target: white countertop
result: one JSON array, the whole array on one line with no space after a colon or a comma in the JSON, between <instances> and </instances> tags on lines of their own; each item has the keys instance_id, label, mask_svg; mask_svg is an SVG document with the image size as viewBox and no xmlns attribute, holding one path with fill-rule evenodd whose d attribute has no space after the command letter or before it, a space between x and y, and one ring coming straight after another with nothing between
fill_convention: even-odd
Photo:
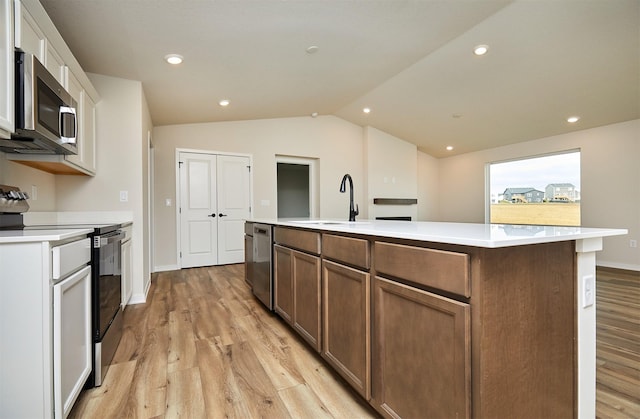
<instances>
[{"instance_id":1,"label":"white countertop","mask_svg":"<svg viewBox=\"0 0 640 419\"><path fill-rule=\"evenodd\" d=\"M626 229L549 226L463 223L435 222L419 222L372 220L366 220L351 222L336 220L295 220L291 219L267 220L254 219L249 221L281 226L304 228L328 232L348 233L372 236L404 239L431 242L491 248L505 247L552 242L597 238L628 234Z\"/></svg>"},{"instance_id":2,"label":"white countertop","mask_svg":"<svg viewBox=\"0 0 640 419\"><path fill-rule=\"evenodd\" d=\"M0 230L0 244L35 242L51 242L83 237L93 232L94 230L90 228L71 228L67 229L37 230Z\"/></svg>"}]
</instances>

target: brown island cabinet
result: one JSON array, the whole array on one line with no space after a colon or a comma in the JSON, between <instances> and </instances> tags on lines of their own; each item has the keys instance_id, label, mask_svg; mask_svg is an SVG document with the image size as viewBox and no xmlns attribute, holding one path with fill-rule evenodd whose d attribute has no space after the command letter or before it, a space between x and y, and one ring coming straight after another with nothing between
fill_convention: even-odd
<instances>
[{"instance_id":1,"label":"brown island cabinet","mask_svg":"<svg viewBox=\"0 0 640 419\"><path fill-rule=\"evenodd\" d=\"M377 411L385 417L500 418L582 417L595 406L595 352L590 362L591 338L580 331L593 320L579 309L580 278L595 269L593 253L598 250L603 236L624 234L624 230L598 230L599 237L568 235L577 239L543 241L501 240L487 239L484 246L421 240L416 235L392 234L393 223L382 224L385 228L359 228L357 223L330 225L298 225L294 222L274 222L274 310L287 322ZM579 369L583 378L593 376L593 385L578 382Z\"/></svg>"}]
</instances>

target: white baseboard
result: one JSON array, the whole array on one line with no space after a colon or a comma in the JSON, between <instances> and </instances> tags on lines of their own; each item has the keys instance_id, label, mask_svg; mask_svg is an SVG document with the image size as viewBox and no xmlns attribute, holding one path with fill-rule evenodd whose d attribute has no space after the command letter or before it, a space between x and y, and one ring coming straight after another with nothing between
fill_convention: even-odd
<instances>
[{"instance_id":1,"label":"white baseboard","mask_svg":"<svg viewBox=\"0 0 640 419\"><path fill-rule=\"evenodd\" d=\"M127 305L131 305L140 304L146 303L148 294L150 287L151 283L151 279L147 283L147 284L143 293L133 294L132 295Z\"/></svg>"},{"instance_id":2,"label":"white baseboard","mask_svg":"<svg viewBox=\"0 0 640 419\"><path fill-rule=\"evenodd\" d=\"M126 305L131 305L142 304L146 303L146 295L142 294L133 294L130 299L128 304Z\"/></svg>"},{"instance_id":3,"label":"white baseboard","mask_svg":"<svg viewBox=\"0 0 640 419\"><path fill-rule=\"evenodd\" d=\"M640 272L640 265L630 264L619 263L615 262L603 261L599 260L596 264L598 266L627 270Z\"/></svg>"},{"instance_id":4,"label":"white baseboard","mask_svg":"<svg viewBox=\"0 0 640 419\"><path fill-rule=\"evenodd\" d=\"M177 266L179 265L164 265L160 266L154 266L154 268L153 272L162 272L169 271L177 270L181 269Z\"/></svg>"}]
</instances>

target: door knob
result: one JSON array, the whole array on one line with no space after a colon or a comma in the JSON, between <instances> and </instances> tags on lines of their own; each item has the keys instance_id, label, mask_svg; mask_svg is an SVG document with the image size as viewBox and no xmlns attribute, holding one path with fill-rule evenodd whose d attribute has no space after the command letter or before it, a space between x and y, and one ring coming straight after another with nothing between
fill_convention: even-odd
<instances>
[{"instance_id":1,"label":"door knob","mask_svg":"<svg viewBox=\"0 0 640 419\"><path fill-rule=\"evenodd\" d=\"M219 213L218 215L219 217L223 217L227 216L227 214Z\"/></svg>"},{"instance_id":2,"label":"door knob","mask_svg":"<svg viewBox=\"0 0 640 419\"><path fill-rule=\"evenodd\" d=\"M213 214L209 214L208 217L214 217L215 219L216 215L215 213L211 213Z\"/></svg>"}]
</instances>

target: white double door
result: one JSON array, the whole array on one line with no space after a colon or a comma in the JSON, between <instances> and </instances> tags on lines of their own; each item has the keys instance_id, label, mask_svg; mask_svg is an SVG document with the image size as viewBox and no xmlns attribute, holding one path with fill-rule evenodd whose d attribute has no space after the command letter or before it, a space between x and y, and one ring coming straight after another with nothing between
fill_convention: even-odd
<instances>
[{"instance_id":1,"label":"white double door","mask_svg":"<svg viewBox=\"0 0 640 419\"><path fill-rule=\"evenodd\" d=\"M179 152L180 247L180 264L182 268L237 263L244 262L244 221L250 217L250 198L251 194L250 163L249 157L185 152Z\"/></svg>"}]
</instances>

